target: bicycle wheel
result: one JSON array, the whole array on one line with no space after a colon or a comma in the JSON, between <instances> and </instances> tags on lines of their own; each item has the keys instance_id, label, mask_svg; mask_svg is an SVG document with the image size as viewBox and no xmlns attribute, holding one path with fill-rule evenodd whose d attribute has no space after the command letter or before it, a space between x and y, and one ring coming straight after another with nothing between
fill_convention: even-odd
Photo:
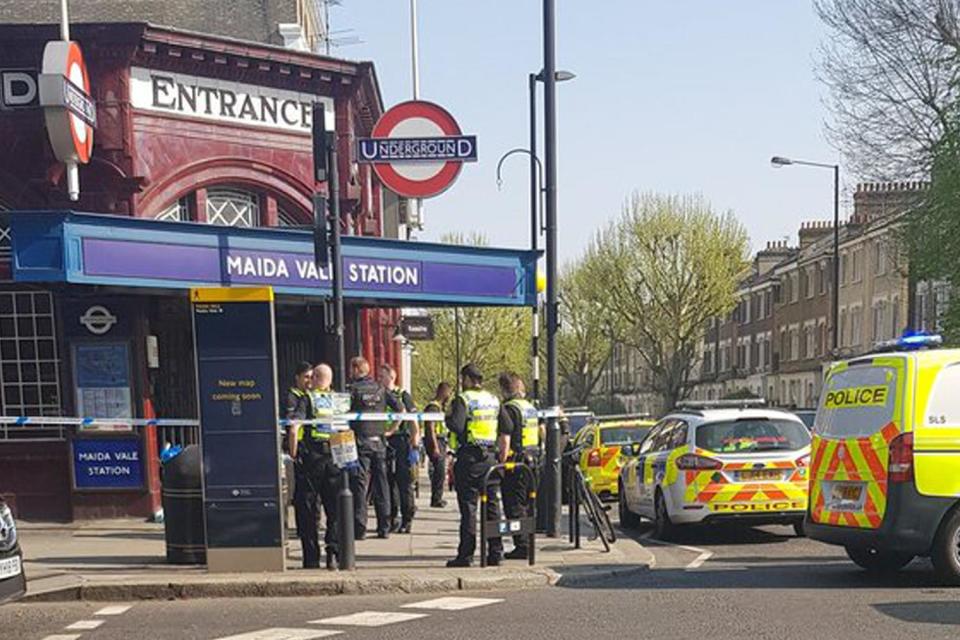
<instances>
[{"instance_id":1,"label":"bicycle wheel","mask_svg":"<svg viewBox=\"0 0 960 640\"><path fill-rule=\"evenodd\" d=\"M595 510L599 516L598 519L603 534L611 544L616 542L616 534L608 513L606 509L595 493L591 491L589 493Z\"/></svg>"},{"instance_id":2,"label":"bicycle wheel","mask_svg":"<svg viewBox=\"0 0 960 640\"><path fill-rule=\"evenodd\" d=\"M586 485L582 475L578 474L577 479L577 486L582 506L594 531L594 535L590 539L599 538L604 546L606 551L610 552L610 543L608 538L605 533L601 524L601 515L597 512L595 504L591 497L593 495Z\"/></svg>"}]
</instances>

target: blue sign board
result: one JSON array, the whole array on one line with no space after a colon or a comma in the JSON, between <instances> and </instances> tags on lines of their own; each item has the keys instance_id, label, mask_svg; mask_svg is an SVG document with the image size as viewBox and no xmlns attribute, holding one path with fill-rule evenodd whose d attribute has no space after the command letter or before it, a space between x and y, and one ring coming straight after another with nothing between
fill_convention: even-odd
<instances>
[{"instance_id":1,"label":"blue sign board","mask_svg":"<svg viewBox=\"0 0 960 640\"><path fill-rule=\"evenodd\" d=\"M77 490L138 490L143 488L143 463L139 438L98 438L76 439L72 441L73 457L74 485Z\"/></svg>"},{"instance_id":2,"label":"blue sign board","mask_svg":"<svg viewBox=\"0 0 960 640\"><path fill-rule=\"evenodd\" d=\"M477 160L477 136L453 136L414 138L361 138L358 143L359 147L358 161L362 163L442 162L450 161L473 162Z\"/></svg>"},{"instance_id":3,"label":"blue sign board","mask_svg":"<svg viewBox=\"0 0 960 640\"><path fill-rule=\"evenodd\" d=\"M269 228L246 229L208 225L67 212L18 212L9 214L13 240L13 277L18 282L48 282L180 289L201 286L271 286L278 293L327 298L332 292L329 265L315 265L312 231ZM536 304L536 268L538 252L413 242L351 236L343 237L344 295L350 299L409 306L443 305L523 306Z\"/></svg>"}]
</instances>

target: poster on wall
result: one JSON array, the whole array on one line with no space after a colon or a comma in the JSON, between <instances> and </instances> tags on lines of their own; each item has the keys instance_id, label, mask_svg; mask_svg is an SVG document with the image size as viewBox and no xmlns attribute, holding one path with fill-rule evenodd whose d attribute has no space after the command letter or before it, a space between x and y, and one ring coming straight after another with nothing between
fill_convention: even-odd
<instances>
[{"instance_id":1,"label":"poster on wall","mask_svg":"<svg viewBox=\"0 0 960 640\"><path fill-rule=\"evenodd\" d=\"M79 416L106 419L132 418L132 400L128 345L124 342L74 344L74 354L77 407ZM106 425L94 423L85 429L98 430L131 430L131 425Z\"/></svg>"}]
</instances>

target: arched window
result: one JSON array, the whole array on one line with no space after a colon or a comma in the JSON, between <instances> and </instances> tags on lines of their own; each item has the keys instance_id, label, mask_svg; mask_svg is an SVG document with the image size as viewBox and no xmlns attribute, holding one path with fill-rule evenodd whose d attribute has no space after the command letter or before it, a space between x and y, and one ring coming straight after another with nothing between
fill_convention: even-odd
<instances>
[{"instance_id":1,"label":"arched window","mask_svg":"<svg viewBox=\"0 0 960 640\"><path fill-rule=\"evenodd\" d=\"M6 220L0 220L0 258L6 258L10 257L12 249L12 237L10 228L6 222ZM3 199L0 197L0 212L9 210L9 208Z\"/></svg>"},{"instance_id":2,"label":"arched window","mask_svg":"<svg viewBox=\"0 0 960 640\"><path fill-rule=\"evenodd\" d=\"M187 196L180 199L168 207L160 211L154 218L158 220L169 221L189 221L193 219L190 210L191 197Z\"/></svg>"},{"instance_id":3,"label":"arched window","mask_svg":"<svg viewBox=\"0 0 960 640\"><path fill-rule=\"evenodd\" d=\"M281 227L294 227L303 226L302 222L298 220L294 214L286 208L282 206L278 206L277 215L277 225Z\"/></svg>"},{"instance_id":4,"label":"arched window","mask_svg":"<svg viewBox=\"0 0 960 640\"><path fill-rule=\"evenodd\" d=\"M238 227L254 227L259 225L260 219L260 200L257 194L231 187L212 187L207 189L206 200L206 219L209 224Z\"/></svg>"}]
</instances>

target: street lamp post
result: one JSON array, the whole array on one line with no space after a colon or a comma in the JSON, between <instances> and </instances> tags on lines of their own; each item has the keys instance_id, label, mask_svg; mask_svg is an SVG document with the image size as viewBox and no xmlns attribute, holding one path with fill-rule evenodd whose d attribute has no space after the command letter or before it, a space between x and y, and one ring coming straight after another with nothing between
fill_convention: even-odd
<instances>
[{"instance_id":1,"label":"street lamp post","mask_svg":"<svg viewBox=\"0 0 960 640\"><path fill-rule=\"evenodd\" d=\"M546 334L547 344L547 405L551 410L558 405L557 354L558 307L557 212L557 164L556 51L556 0L543 0L544 54L543 77L544 85L545 161L545 198L547 282ZM547 535L554 538L559 535L561 510L560 436L558 419L548 417L546 435L546 476L547 508L546 513Z\"/></svg>"},{"instance_id":2,"label":"street lamp post","mask_svg":"<svg viewBox=\"0 0 960 640\"><path fill-rule=\"evenodd\" d=\"M840 181L840 168L839 164L820 163L801 160L797 160L779 156L771 157L771 163L774 168L780 168L785 166L796 165L807 166L832 170L834 178L834 212L833 235L833 275L832 308L833 321L832 326L832 348L835 355L839 348L839 299L840 277L840 253L839 246L840 226L839 203Z\"/></svg>"}]
</instances>

